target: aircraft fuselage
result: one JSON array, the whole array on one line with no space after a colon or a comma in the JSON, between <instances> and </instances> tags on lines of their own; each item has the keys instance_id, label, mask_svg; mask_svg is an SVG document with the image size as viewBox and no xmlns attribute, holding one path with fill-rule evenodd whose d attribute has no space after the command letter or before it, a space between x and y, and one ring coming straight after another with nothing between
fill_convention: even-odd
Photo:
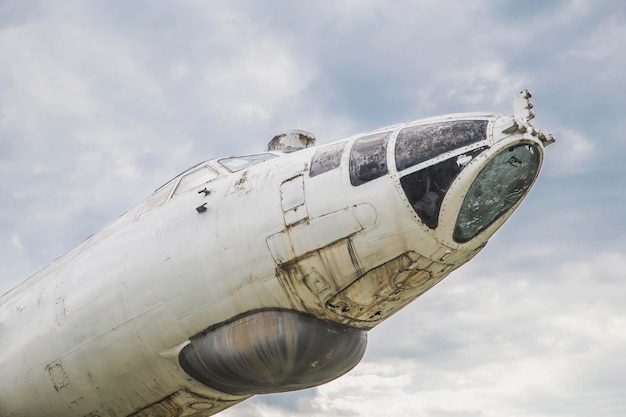
<instances>
[{"instance_id":1,"label":"aircraft fuselage","mask_svg":"<svg viewBox=\"0 0 626 417\"><path fill-rule=\"evenodd\" d=\"M525 91L516 100L515 115L475 114L450 115L390 126L317 147L302 133L302 149L287 153L279 145L264 153L206 161L174 178L134 208L10 292L0 298L0 417L173 416L210 416L257 393L279 392L319 385L346 373L360 361L366 346L366 332L424 293L479 252L522 201L538 176L545 146L554 141L532 127L529 96Z\"/></svg>"}]
</instances>

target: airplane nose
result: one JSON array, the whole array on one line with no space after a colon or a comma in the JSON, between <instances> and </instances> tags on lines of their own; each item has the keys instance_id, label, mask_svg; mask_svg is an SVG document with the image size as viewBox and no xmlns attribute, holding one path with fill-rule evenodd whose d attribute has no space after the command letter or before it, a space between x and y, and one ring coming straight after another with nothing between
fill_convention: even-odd
<instances>
[{"instance_id":1,"label":"airplane nose","mask_svg":"<svg viewBox=\"0 0 626 417\"><path fill-rule=\"evenodd\" d=\"M415 167L400 172L399 184L402 192L422 225L433 231L438 242L451 247L457 247L472 241L471 245L480 244L492 235L528 192L537 176L542 162L543 147L541 142L530 135L512 135L508 134L487 135L486 122L481 126L475 120L473 125L465 120L462 129L455 127L442 143L458 145L454 148L442 148L443 152L430 160L435 162L425 166L414 163ZM398 170L411 165L403 162L414 154L421 156L423 152L413 151L423 143L418 141L416 146L403 148L396 144L396 158ZM474 131L478 132L471 141L463 139ZM469 129L475 125L482 128ZM397 144L401 138L399 134Z\"/></svg>"},{"instance_id":2,"label":"airplane nose","mask_svg":"<svg viewBox=\"0 0 626 417\"><path fill-rule=\"evenodd\" d=\"M486 229L523 198L529 190L538 174L541 160L540 151L536 145L528 144L518 144L508 148L495 155L482 169L469 188L461 205L454 229L453 238L457 243L466 243Z\"/></svg>"},{"instance_id":3,"label":"airplane nose","mask_svg":"<svg viewBox=\"0 0 626 417\"><path fill-rule=\"evenodd\" d=\"M458 156L447 159L406 175L400 178L400 184L403 191L420 220L424 225L433 230L437 229L439 225L439 219L443 201L447 194L451 186L459 175L469 163L487 148L481 147Z\"/></svg>"}]
</instances>

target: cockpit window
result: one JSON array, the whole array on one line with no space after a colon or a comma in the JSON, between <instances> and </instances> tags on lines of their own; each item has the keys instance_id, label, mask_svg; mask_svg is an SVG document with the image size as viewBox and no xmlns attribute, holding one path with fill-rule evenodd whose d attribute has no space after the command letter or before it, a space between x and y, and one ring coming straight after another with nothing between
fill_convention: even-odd
<instances>
[{"instance_id":1,"label":"cockpit window","mask_svg":"<svg viewBox=\"0 0 626 417\"><path fill-rule=\"evenodd\" d=\"M311 162L310 173L310 177L316 176L334 169L340 166L341 158L345 146L345 142L341 142L319 148L314 155Z\"/></svg>"},{"instance_id":2,"label":"cockpit window","mask_svg":"<svg viewBox=\"0 0 626 417\"><path fill-rule=\"evenodd\" d=\"M200 168L186 174L182 177L173 195L178 195L210 181L218 177L218 174L210 167L205 165Z\"/></svg>"},{"instance_id":3,"label":"cockpit window","mask_svg":"<svg viewBox=\"0 0 626 417\"><path fill-rule=\"evenodd\" d=\"M350 164L349 162L351 184L355 186L361 185L384 175L388 172L386 159L387 143L391 132L381 132L362 137L353 144L350 156Z\"/></svg>"},{"instance_id":4,"label":"cockpit window","mask_svg":"<svg viewBox=\"0 0 626 417\"><path fill-rule=\"evenodd\" d=\"M540 152L534 145L518 145L502 152L493 158L480 173L474 181L465 197L458 216L454 231L453 237L456 242L463 243L468 242L495 222L521 199L526 195L538 174L540 166Z\"/></svg>"},{"instance_id":5,"label":"cockpit window","mask_svg":"<svg viewBox=\"0 0 626 417\"><path fill-rule=\"evenodd\" d=\"M396 167L400 171L428 160L442 153L486 139L487 120L458 120L424 125L412 126L401 130L398 135L395 147Z\"/></svg>"},{"instance_id":6,"label":"cockpit window","mask_svg":"<svg viewBox=\"0 0 626 417\"><path fill-rule=\"evenodd\" d=\"M438 225L439 215L443 199L454 180L465 166L477 155L487 148L483 147L453 158L438 163L404 176L400 180L401 185L411 205L424 224L434 230Z\"/></svg>"},{"instance_id":7,"label":"cockpit window","mask_svg":"<svg viewBox=\"0 0 626 417\"><path fill-rule=\"evenodd\" d=\"M154 209L160 206L166 202L172 191L176 182L177 181L173 180L158 189L147 199L142 208L140 216L142 216Z\"/></svg>"},{"instance_id":8,"label":"cockpit window","mask_svg":"<svg viewBox=\"0 0 626 417\"><path fill-rule=\"evenodd\" d=\"M232 172L236 172L268 160L271 159L276 158L279 156L269 153L258 154L241 156L220 159L218 162L220 163L230 171Z\"/></svg>"}]
</instances>

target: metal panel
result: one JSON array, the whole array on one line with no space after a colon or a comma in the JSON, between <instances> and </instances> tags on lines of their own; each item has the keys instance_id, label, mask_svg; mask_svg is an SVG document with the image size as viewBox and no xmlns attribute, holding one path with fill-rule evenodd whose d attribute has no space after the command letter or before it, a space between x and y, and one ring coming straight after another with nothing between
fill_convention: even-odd
<instances>
[{"instance_id":1,"label":"metal panel","mask_svg":"<svg viewBox=\"0 0 626 417\"><path fill-rule=\"evenodd\" d=\"M281 201L281 205L285 219L285 224L288 226L294 224L307 218L308 215L305 204L304 181L303 175L299 175L283 182L280 187Z\"/></svg>"},{"instance_id":2,"label":"metal panel","mask_svg":"<svg viewBox=\"0 0 626 417\"><path fill-rule=\"evenodd\" d=\"M358 232L363 229L355 213L355 207L351 207L312 219L305 225L296 225L285 230L270 236L267 239L267 245L275 261L280 264L298 258L309 252L319 249L348 236Z\"/></svg>"},{"instance_id":3,"label":"metal panel","mask_svg":"<svg viewBox=\"0 0 626 417\"><path fill-rule=\"evenodd\" d=\"M434 262L413 252L408 252L367 272L327 302L327 307L332 311L342 316L366 322L377 322L388 317L400 308L429 289L451 272L454 266Z\"/></svg>"}]
</instances>

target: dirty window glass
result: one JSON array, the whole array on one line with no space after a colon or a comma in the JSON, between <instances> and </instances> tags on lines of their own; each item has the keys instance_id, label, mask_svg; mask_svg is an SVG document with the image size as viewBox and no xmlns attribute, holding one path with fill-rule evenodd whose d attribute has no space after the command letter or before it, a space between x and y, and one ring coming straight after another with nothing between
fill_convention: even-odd
<instances>
[{"instance_id":1,"label":"dirty window glass","mask_svg":"<svg viewBox=\"0 0 626 417\"><path fill-rule=\"evenodd\" d=\"M141 215L142 216L165 203L169 196L175 184L175 181L171 181L171 182L163 186L154 192L152 196L149 197L142 208Z\"/></svg>"},{"instance_id":2,"label":"dirty window glass","mask_svg":"<svg viewBox=\"0 0 626 417\"><path fill-rule=\"evenodd\" d=\"M383 132L366 136L359 139L353 145L350 156L350 179L352 185L357 186L365 183L380 177L387 173L386 152L390 132Z\"/></svg>"},{"instance_id":3,"label":"dirty window glass","mask_svg":"<svg viewBox=\"0 0 626 417\"><path fill-rule=\"evenodd\" d=\"M219 162L229 170L232 172L236 172L268 160L279 157L273 154L267 153L261 153L263 154L258 154L242 156L226 158L220 159Z\"/></svg>"},{"instance_id":4,"label":"dirty window glass","mask_svg":"<svg viewBox=\"0 0 626 417\"><path fill-rule=\"evenodd\" d=\"M178 195L198 186L215 179L218 175L214 170L207 166L204 166L183 176L180 181L173 195Z\"/></svg>"},{"instance_id":5,"label":"dirty window glass","mask_svg":"<svg viewBox=\"0 0 626 417\"><path fill-rule=\"evenodd\" d=\"M407 127L399 132L395 146L396 166L399 171L428 160L442 153L486 139L487 120L457 120L425 125Z\"/></svg>"},{"instance_id":6,"label":"dirty window glass","mask_svg":"<svg viewBox=\"0 0 626 417\"><path fill-rule=\"evenodd\" d=\"M526 195L537 175L540 164L540 152L532 145L518 145L502 152L490 161L477 177L466 195L459 213L455 227L453 237L456 242L463 243L467 242L486 229Z\"/></svg>"},{"instance_id":7,"label":"dirty window glass","mask_svg":"<svg viewBox=\"0 0 626 417\"><path fill-rule=\"evenodd\" d=\"M442 202L446 194L452 183L464 167L477 155L487 148L483 147L459 156L443 161L407 175L400 179L401 185L411 205L424 224L434 230L438 225L438 220Z\"/></svg>"},{"instance_id":8,"label":"dirty window glass","mask_svg":"<svg viewBox=\"0 0 626 417\"><path fill-rule=\"evenodd\" d=\"M316 176L334 169L340 166L341 158L345 146L345 142L342 142L323 147L317 150L311 161L310 177Z\"/></svg>"}]
</instances>

